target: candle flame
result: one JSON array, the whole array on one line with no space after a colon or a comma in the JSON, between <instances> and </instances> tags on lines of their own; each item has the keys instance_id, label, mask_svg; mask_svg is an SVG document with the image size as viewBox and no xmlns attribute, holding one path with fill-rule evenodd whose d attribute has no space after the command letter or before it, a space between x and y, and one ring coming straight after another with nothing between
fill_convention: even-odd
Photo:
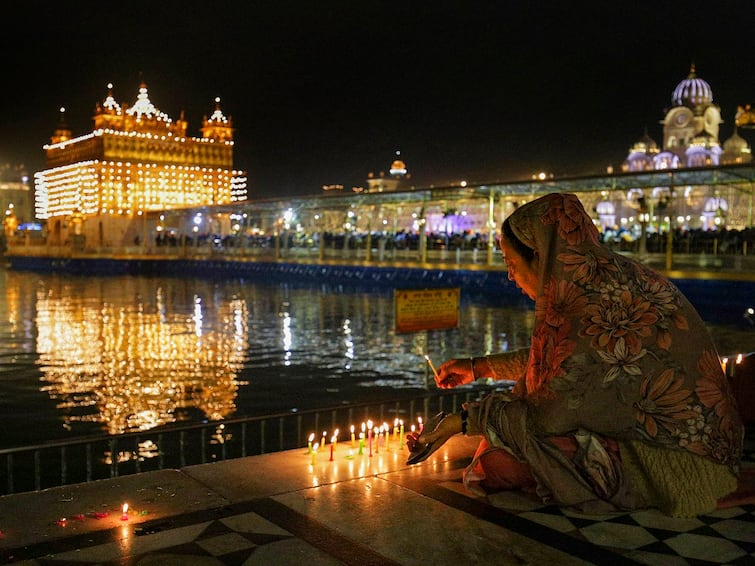
<instances>
[{"instance_id":1,"label":"candle flame","mask_svg":"<svg viewBox=\"0 0 755 566\"><path fill-rule=\"evenodd\" d=\"M127 514L129 506L128 503L124 503L122 507L122 514L125 515Z\"/></svg>"},{"instance_id":2,"label":"candle flame","mask_svg":"<svg viewBox=\"0 0 755 566\"><path fill-rule=\"evenodd\" d=\"M314 433L311 433L309 437L309 442L312 442L313 441L315 437Z\"/></svg>"}]
</instances>

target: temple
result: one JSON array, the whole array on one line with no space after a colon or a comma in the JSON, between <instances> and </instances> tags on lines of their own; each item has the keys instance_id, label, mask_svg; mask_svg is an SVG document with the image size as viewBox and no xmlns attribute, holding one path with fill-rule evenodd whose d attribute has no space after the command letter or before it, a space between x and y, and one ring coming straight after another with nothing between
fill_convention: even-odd
<instances>
[{"instance_id":1,"label":"temple","mask_svg":"<svg viewBox=\"0 0 755 566\"><path fill-rule=\"evenodd\" d=\"M135 104L128 106L119 104L114 97L111 83L104 101L95 106L92 132L75 138L65 121L65 109L61 107L59 123L45 149L48 168L35 174L36 201L36 217L46 222L51 240L60 239L71 221L74 235L94 235L99 246L111 241L121 241L132 232L135 239L140 233L133 223L148 212L179 208L229 204L247 200L246 172L233 170L233 130L231 118L224 115L216 97L214 113L202 120L201 137L187 137L187 123L183 114L175 121L151 102L146 84L141 83Z\"/></svg>"}]
</instances>

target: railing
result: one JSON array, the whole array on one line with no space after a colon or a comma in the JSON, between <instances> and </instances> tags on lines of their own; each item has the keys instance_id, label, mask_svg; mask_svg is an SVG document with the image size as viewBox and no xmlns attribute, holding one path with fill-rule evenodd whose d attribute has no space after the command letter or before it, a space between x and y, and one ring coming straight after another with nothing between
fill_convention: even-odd
<instances>
[{"instance_id":1,"label":"railing","mask_svg":"<svg viewBox=\"0 0 755 566\"><path fill-rule=\"evenodd\" d=\"M292 449L306 446L310 434L314 433L319 442L323 430L329 431L328 441L336 429L340 430L339 441L349 437L351 425L355 425L358 433L362 422L372 420L376 427L388 422L392 430L395 419L403 420L407 427L420 416L424 419L442 410L451 412L459 409L462 402L473 400L488 392L500 390L502 386L476 385L458 390L374 404L367 403L291 413L232 419L109 436L87 437L14 448L0 449L0 494L11 494L128 475L149 471L175 468Z\"/></svg>"}]
</instances>

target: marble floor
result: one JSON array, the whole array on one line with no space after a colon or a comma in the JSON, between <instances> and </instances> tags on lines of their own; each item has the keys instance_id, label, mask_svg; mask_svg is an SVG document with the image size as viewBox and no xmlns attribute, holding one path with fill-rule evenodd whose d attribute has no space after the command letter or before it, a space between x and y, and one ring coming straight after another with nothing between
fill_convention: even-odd
<instances>
[{"instance_id":1,"label":"marble floor","mask_svg":"<svg viewBox=\"0 0 755 566\"><path fill-rule=\"evenodd\" d=\"M689 519L674 519L652 510L597 516L583 515L543 505L521 493L508 493L490 502L466 491L459 478L477 441L459 436L421 465L405 466L406 451L389 447L373 457L342 454L313 463L304 449L135 476L0 498L0 563L35 565L88 564L180 565L331 564L544 564L647 564L652 565L755 564L755 504L734 507ZM131 500L131 509L123 517L118 502ZM755 466L755 450L749 447L746 466Z\"/></svg>"}]
</instances>

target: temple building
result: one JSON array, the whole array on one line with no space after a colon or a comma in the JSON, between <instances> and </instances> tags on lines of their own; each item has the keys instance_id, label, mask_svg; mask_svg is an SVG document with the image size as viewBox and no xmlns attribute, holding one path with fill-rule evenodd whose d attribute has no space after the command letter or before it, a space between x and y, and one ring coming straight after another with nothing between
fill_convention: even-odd
<instances>
[{"instance_id":1,"label":"temple building","mask_svg":"<svg viewBox=\"0 0 755 566\"><path fill-rule=\"evenodd\" d=\"M737 129L745 110L739 108L732 135L721 144L719 137L722 118L720 107L714 103L713 91L708 83L698 76L693 64L687 77L678 83L671 94L671 103L661 121L663 141L660 146L647 132L633 145L622 165L622 171L629 172L704 167L748 163L752 160L751 149L746 140L739 135ZM746 206L738 207L739 194L723 194L709 186L657 187L650 189L631 189L624 204L606 202L598 203L596 209L602 229L617 227L613 219L632 216L632 209L644 218L651 228L665 231L671 223L683 228L715 229L726 222L733 227L746 225Z\"/></svg>"},{"instance_id":2,"label":"temple building","mask_svg":"<svg viewBox=\"0 0 755 566\"><path fill-rule=\"evenodd\" d=\"M400 157L400 152L396 151L396 157L390 167L388 175L383 171L377 174L370 172L366 180L367 192L384 192L408 189L407 182L411 178L411 174L409 174L405 163Z\"/></svg>"},{"instance_id":3,"label":"temple building","mask_svg":"<svg viewBox=\"0 0 755 566\"><path fill-rule=\"evenodd\" d=\"M36 217L47 222L51 242L61 242L72 236L86 236L87 245L122 245L124 241L138 240L142 232L140 226L149 212L189 207L236 203L247 199L246 173L233 169L233 130L231 118L224 115L216 97L214 113L202 120L201 137L186 136L188 125L183 113L175 121L151 102L146 84L142 83L133 106L122 105L114 98L111 84L104 100L96 105L93 118L93 130L87 134L75 137L65 121L65 109L61 108L59 123L45 148L47 168L35 174L35 199Z\"/></svg>"},{"instance_id":4,"label":"temple building","mask_svg":"<svg viewBox=\"0 0 755 566\"><path fill-rule=\"evenodd\" d=\"M0 168L0 208L3 212L3 236L10 237L20 228L32 222L34 218L32 200L32 193L29 181L29 175L23 165L2 164Z\"/></svg>"}]
</instances>

